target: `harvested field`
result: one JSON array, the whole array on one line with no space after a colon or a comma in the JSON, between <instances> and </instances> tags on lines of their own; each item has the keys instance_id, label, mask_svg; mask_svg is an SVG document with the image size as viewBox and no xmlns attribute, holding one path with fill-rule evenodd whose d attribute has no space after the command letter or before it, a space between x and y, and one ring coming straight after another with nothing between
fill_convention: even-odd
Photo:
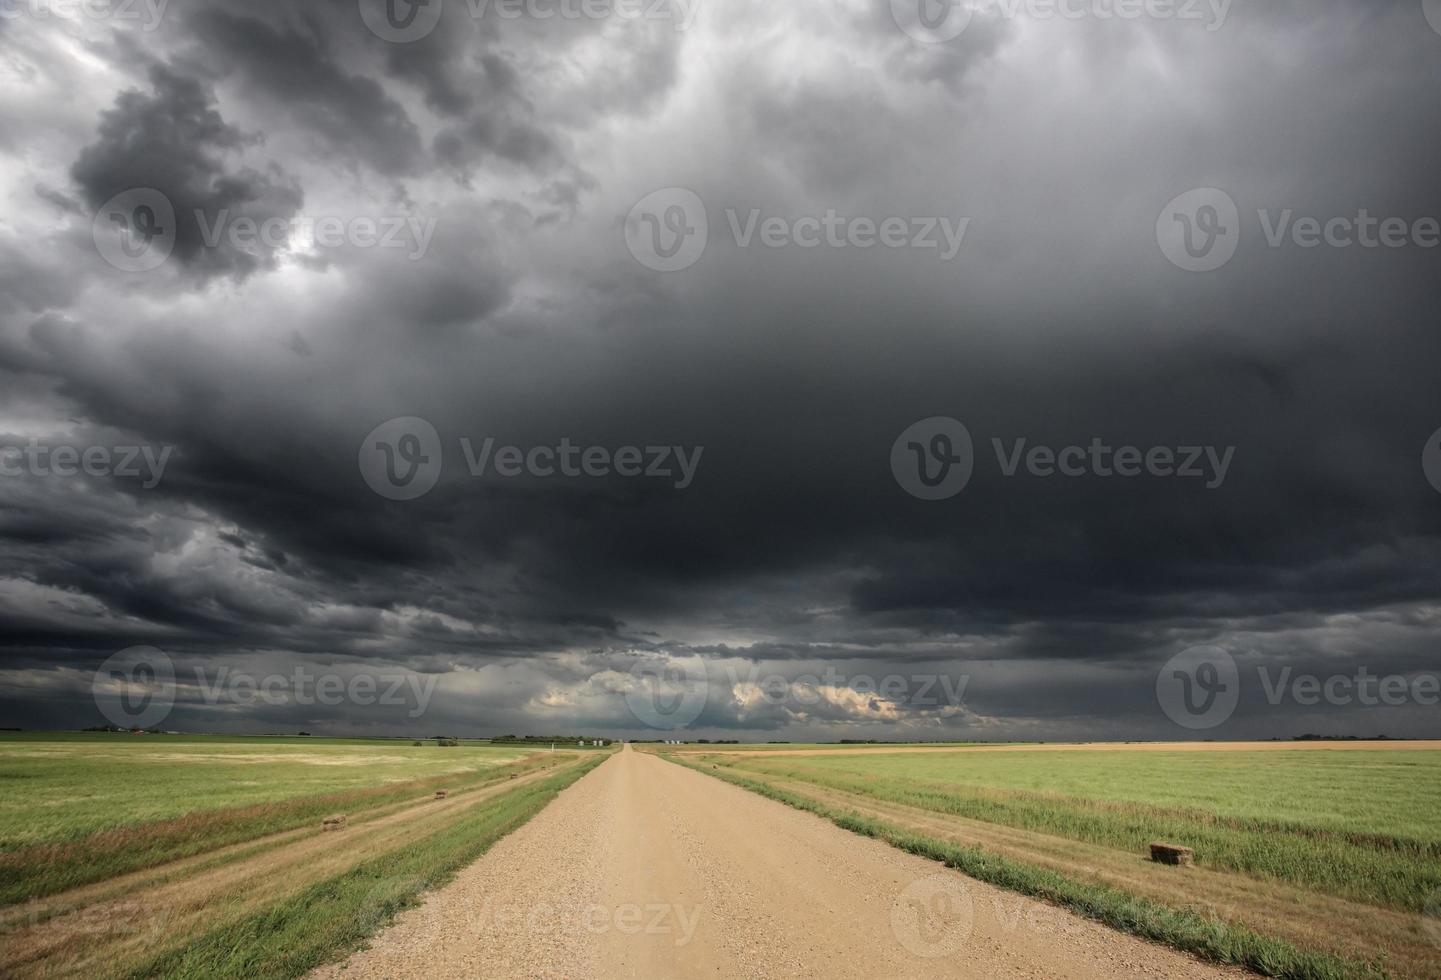
<instances>
[{"instance_id":1,"label":"harvested field","mask_svg":"<svg viewBox=\"0 0 1441 980\"><path fill-rule=\"evenodd\" d=\"M1289 753L1268 743L1252 753L1239 746L1218 746L1215 752L1147 747L1133 754L1118 746L1055 753L1047 747L1006 751L888 751L882 748L801 755L676 752L672 757L700 769L823 811L947 847L962 847L979 862L988 855L1057 874L1083 886L1105 888L1225 922L1357 964L1382 964L1399 976L1430 976L1441 970L1441 947L1431 940L1429 910L1441 888L1441 783L1435 771L1441 759L1433 743L1360 749L1350 743L1329 753L1308 744ZM1196 867L1172 867L1150 861L1150 845L1158 841L1194 849Z\"/></svg>"},{"instance_id":2,"label":"harvested field","mask_svg":"<svg viewBox=\"0 0 1441 980\"><path fill-rule=\"evenodd\" d=\"M341 780L342 791L306 795L307 788L335 786L304 759L317 750L275 753L282 768L270 770L261 803L217 808L217 799L248 798L254 789L232 788L187 799L169 790L155 807L180 815L152 821L132 819L152 806L153 780L129 786L110 755L131 756L127 750L87 754L93 769L72 755L82 743L36 744L40 759L67 759L51 780L90 781L119 802L103 829L83 834L91 820L33 829L43 842L11 846L0 854L4 885L0 902L0 975L11 977L166 975L189 972L199 976L294 975L373 931L416 893L461 866L542 807L557 790L605 757L603 753L497 751L475 746L446 750L439 765L407 750L398 761L374 744L333 746L332 750L376 764L369 786ZM137 748L132 779L162 758L173 774L167 786L213 785L236 769L213 770L215 758L230 759L211 742L192 758L172 746L154 754ZM290 915L299 934L289 946L276 947L257 923ZM60 809L53 800L6 798L14 820ZM237 739L241 766L255 766L260 755ZM374 874L386 881L384 902L376 906ZM407 756L412 779L395 779ZM1 768L24 750L12 744ZM409 869L398 881L389 872L398 866ZM180 963L206 964L194 971Z\"/></svg>"}]
</instances>

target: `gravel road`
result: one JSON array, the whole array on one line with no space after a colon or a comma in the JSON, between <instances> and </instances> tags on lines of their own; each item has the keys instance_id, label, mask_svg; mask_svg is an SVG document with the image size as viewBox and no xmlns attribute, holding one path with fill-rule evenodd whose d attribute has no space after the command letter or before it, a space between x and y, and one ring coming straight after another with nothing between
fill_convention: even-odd
<instances>
[{"instance_id":1,"label":"gravel road","mask_svg":"<svg viewBox=\"0 0 1441 980\"><path fill-rule=\"evenodd\" d=\"M374 939L370 948L315 975L330 980L546 977L639 978L823 977L831 980L914 977L1037 978L1207 978L1248 976L1240 971L1219 969L990 886L696 772L627 747L560 795L547 809Z\"/></svg>"}]
</instances>

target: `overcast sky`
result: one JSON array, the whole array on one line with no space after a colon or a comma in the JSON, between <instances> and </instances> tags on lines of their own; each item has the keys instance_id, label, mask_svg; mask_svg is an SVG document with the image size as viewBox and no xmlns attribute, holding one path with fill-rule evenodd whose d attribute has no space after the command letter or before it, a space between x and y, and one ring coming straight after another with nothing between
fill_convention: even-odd
<instances>
[{"instance_id":1,"label":"overcast sky","mask_svg":"<svg viewBox=\"0 0 1441 980\"><path fill-rule=\"evenodd\" d=\"M1441 4L1409 0L1235 0L1118 16L1106 0L957 8L887 0L491 1L146 2L111 7L0 0L0 713L8 726L104 725L103 703L129 690L101 664L135 646L162 650L179 683L160 728L402 734L534 732L665 737L655 719L710 738L1041 739L1441 735L1431 687L1441 663L1441 247ZM309 705L305 676L404 678L424 699L371 705L364 692ZM1385 700L1340 684L1313 700L1294 680L1403 676ZM234 677L292 679L252 699ZM1226 710L1188 726L1211 692ZM1192 705L1176 722L1173 680Z\"/></svg>"}]
</instances>

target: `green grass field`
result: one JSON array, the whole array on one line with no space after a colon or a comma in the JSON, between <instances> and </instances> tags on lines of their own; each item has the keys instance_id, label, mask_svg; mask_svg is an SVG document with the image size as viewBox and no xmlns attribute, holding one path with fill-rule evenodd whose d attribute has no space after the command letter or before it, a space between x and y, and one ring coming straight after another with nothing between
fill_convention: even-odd
<instances>
[{"instance_id":1,"label":"green grass field","mask_svg":"<svg viewBox=\"0 0 1441 980\"><path fill-rule=\"evenodd\" d=\"M1041 897L1132 932L1268 975L1304 978L1363 976L1441 976L1441 947L1429 937L1441 898L1441 745L1301 747L1281 745L982 747L927 751L832 746L780 756L781 746L666 747L660 751L682 762L908 850L931 856L978 878ZM1197 871L1168 869L1145 859L1153 840L1193 847Z\"/></svg>"},{"instance_id":2,"label":"green grass field","mask_svg":"<svg viewBox=\"0 0 1441 980\"><path fill-rule=\"evenodd\" d=\"M506 794L470 812L447 827L377 857L358 863L341 875L319 881L260 910L197 932L188 940L116 973L128 978L229 978L286 980L301 976L335 958L337 953L352 950L390 923L398 912L416 904L421 893L442 884L544 808L560 792L605 758L594 754L543 779Z\"/></svg>"},{"instance_id":3,"label":"green grass field","mask_svg":"<svg viewBox=\"0 0 1441 980\"><path fill-rule=\"evenodd\" d=\"M738 769L866 794L931 810L1140 852L1152 840L1183 841L1208 865L1278 878L1348 897L1409 911L1421 911L1441 887L1441 751L1302 751L1130 752L1106 749L1057 752L1040 749L1028 752L984 752L749 758L735 764Z\"/></svg>"},{"instance_id":4,"label":"green grass field","mask_svg":"<svg viewBox=\"0 0 1441 980\"><path fill-rule=\"evenodd\" d=\"M362 941L393 914L533 815L560 790L610 755L606 751L465 742L452 746L397 740L86 734L0 734L0 935L0 976L297 976ZM340 813L349 821L340 835L322 832L319 821Z\"/></svg>"},{"instance_id":5,"label":"green grass field","mask_svg":"<svg viewBox=\"0 0 1441 980\"><path fill-rule=\"evenodd\" d=\"M0 733L0 855L28 845L73 840L100 831L209 811L368 789L433 777L472 773L519 759L528 751L519 747L498 747L472 742L441 749L433 740L416 747L408 741L301 738L256 738L112 734L26 735Z\"/></svg>"}]
</instances>

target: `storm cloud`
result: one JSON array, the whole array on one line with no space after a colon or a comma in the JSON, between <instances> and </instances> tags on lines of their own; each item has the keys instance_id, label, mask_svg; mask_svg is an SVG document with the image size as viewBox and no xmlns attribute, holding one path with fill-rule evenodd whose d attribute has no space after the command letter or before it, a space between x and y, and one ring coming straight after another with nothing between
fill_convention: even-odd
<instances>
[{"instance_id":1,"label":"storm cloud","mask_svg":"<svg viewBox=\"0 0 1441 980\"><path fill-rule=\"evenodd\" d=\"M230 5L195 0L147 22L16 7L0 24L6 82L0 94L0 448L0 705L14 726L103 724L95 670L117 650L162 649L180 680L167 728L470 735L583 731L659 738L672 721L705 738L1035 739L1441 735L1424 684L1397 699L1298 698L1277 676L1435 678L1441 577L1440 333L1441 15L1421 0L1193 4L1198 17L1104 16L1108 3L1069 5L1076 17L984 4L956 36L925 35L888 0L603 4L445 2L428 33L397 42L355 3ZM414 705L208 698L198 676L291 676L295 670L433 679L423 714ZM1196 647L1222 649L1239 671L1235 713L1207 730L1176 723L1157 690L1170 658ZM901 435L934 418L964 426L970 479L941 499L920 499L906 464L941 464L958 445ZM175 209L173 230L105 217L106 202L137 188L159 192ZM61 447L109 450L106 465L65 465ZM122 258L161 244L169 256L148 270Z\"/></svg>"}]
</instances>

